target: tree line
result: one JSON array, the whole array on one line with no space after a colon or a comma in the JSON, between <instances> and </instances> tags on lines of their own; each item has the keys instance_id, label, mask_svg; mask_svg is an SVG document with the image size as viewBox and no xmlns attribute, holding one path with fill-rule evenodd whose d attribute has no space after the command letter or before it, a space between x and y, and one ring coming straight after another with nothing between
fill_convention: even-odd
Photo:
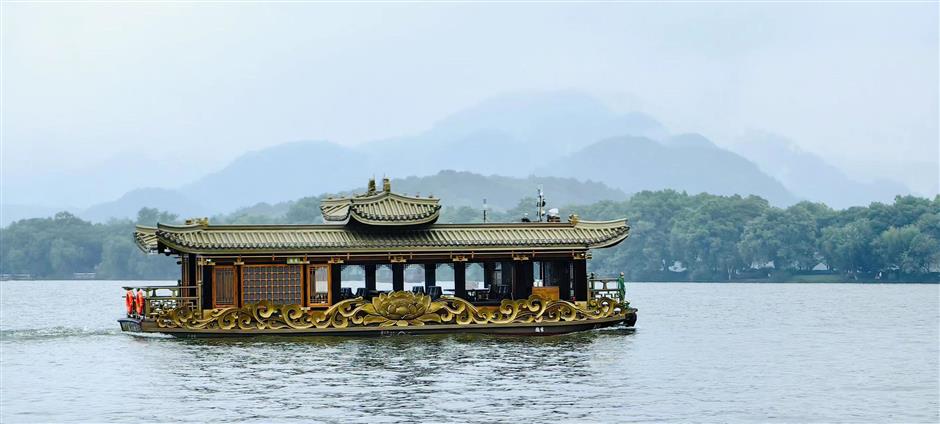
<instances>
[{"instance_id":1,"label":"tree line","mask_svg":"<svg viewBox=\"0 0 940 424\"><path fill-rule=\"evenodd\" d=\"M594 250L589 270L602 274L625 273L631 281L809 280L820 275L836 280L938 281L940 262L940 195L932 199L898 195L892 204L878 203L836 211L821 203L802 202L786 208L772 207L766 200L755 196L721 196L664 190L640 192L623 201L609 201L560 207L563 221L570 212L586 220L630 218L630 238L613 248ZM135 219L112 220L106 223L91 223L64 211L52 217L20 220L0 230L0 274L28 274L33 278L71 278L74 273L94 272L99 279L177 279L178 269L173 258L144 254L136 248L132 235L135 224L173 223L181 221L176 215L144 207ZM287 210L274 216L262 205L210 218L211 223L321 223L319 204L323 196L303 198L291 203ZM535 199L522 199L514 209L488 212L488 222L516 222L527 214L535 221ZM482 222L482 211L467 207L444 207L439 222Z\"/></svg>"},{"instance_id":2,"label":"tree line","mask_svg":"<svg viewBox=\"0 0 940 424\"><path fill-rule=\"evenodd\" d=\"M622 202L603 202L575 208L593 219L610 219L620 216L630 217L631 238L615 248L596 251L593 265L603 272L625 272L634 280L678 280L711 281L745 279L793 280L796 275L835 274L841 279L899 281L937 281L940 264L940 195L932 200L910 196L897 196L892 204L874 203L868 206L834 210L821 203L802 202L786 208L773 207L760 197L693 195L668 191L641 192Z\"/></svg>"}]
</instances>

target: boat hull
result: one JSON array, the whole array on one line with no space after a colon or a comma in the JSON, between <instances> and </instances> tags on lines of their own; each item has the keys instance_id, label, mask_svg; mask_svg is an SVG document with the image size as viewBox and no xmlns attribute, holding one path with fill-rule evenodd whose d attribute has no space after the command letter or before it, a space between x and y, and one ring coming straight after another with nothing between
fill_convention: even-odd
<instances>
[{"instance_id":1,"label":"boat hull","mask_svg":"<svg viewBox=\"0 0 940 424\"><path fill-rule=\"evenodd\" d=\"M618 326L628 330L634 329L636 319L636 312L632 311L620 317L591 320L561 322L537 323L445 325L397 327L383 327L369 326L365 327L309 329L206 329L160 328L154 321L124 318L118 320L123 331L133 333L160 333L183 338L220 337L249 337L270 335L275 336L328 336L351 337L370 337L404 335L457 334L477 334L519 336L550 336Z\"/></svg>"},{"instance_id":2,"label":"boat hull","mask_svg":"<svg viewBox=\"0 0 940 424\"><path fill-rule=\"evenodd\" d=\"M123 331L143 333L161 333L189 337L212 336L301 335L372 336L381 335L461 333L474 333L520 335L553 335L620 325L632 327L636 320L636 310L609 298L592 299L587 301L575 302L531 296L527 299L505 300L498 306L479 306L460 298L446 295L434 301L428 295L399 291L366 300L360 297L344 300L326 309L312 309L293 304L276 304L264 301L243 306L200 310L187 306L164 309L142 316L132 316L119 320Z\"/></svg>"}]
</instances>

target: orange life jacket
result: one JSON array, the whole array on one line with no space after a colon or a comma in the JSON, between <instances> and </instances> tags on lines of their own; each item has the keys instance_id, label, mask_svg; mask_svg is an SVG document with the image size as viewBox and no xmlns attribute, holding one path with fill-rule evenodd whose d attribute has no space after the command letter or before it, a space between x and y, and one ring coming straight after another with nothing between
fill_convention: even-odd
<instances>
[{"instance_id":1,"label":"orange life jacket","mask_svg":"<svg viewBox=\"0 0 940 424\"><path fill-rule=\"evenodd\" d=\"M128 290L126 294L126 304L127 314L129 315L133 312L134 308L134 295L132 290Z\"/></svg>"},{"instance_id":2,"label":"orange life jacket","mask_svg":"<svg viewBox=\"0 0 940 424\"><path fill-rule=\"evenodd\" d=\"M144 306L144 295L142 290L138 290L137 292L136 303L136 308L138 316L143 314Z\"/></svg>"}]
</instances>

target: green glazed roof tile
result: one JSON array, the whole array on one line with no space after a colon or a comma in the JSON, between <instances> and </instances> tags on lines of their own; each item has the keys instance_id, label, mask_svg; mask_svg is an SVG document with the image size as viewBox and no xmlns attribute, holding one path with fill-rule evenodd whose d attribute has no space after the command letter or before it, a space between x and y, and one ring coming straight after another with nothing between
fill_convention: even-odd
<instances>
[{"instance_id":1,"label":"green glazed roof tile","mask_svg":"<svg viewBox=\"0 0 940 424\"><path fill-rule=\"evenodd\" d=\"M574 223L447 224L439 224L407 228L351 227L340 225L265 225L217 226L203 225L138 227L134 235L138 245L144 251L156 251L159 243L178 252L198 253L225 252L229 253L276 252L303 252L307 253L357 251L392 253L397 252L470 250L483 248L497 250L530 249L585 249L607 247L617 244L628 236L629 230L626 220L600 222L582 221Z\"/></svg>"}]
</instances>

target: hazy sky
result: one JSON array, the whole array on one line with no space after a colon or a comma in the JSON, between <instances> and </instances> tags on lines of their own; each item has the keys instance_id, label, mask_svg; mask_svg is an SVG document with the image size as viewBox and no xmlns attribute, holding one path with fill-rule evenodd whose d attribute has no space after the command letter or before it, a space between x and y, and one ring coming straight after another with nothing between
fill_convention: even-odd
<instances>
[{"instance_id":1,"label":"hazy sky","mask_svg":"<svg viewBox=\"0 0 940 424\"><path fill-rule=\"evenodd\" d=\"M346 144L422 131L443 116L494 95L515 91L575 89L593 93L623 111L638 110L656 117L674 132L701 132L721 145L752 129L783 135L859 178L892 177L922 191L938 182L938 74L938 3L767 4L412 4L149 4L3 4L2 9L2 162L4 179L27 177L48 170L82 166L124 152L163 156L185 153L185 162L204 154L217 164L248 150L299 139L326 139Z\"/></svg>"}]
</instances>

